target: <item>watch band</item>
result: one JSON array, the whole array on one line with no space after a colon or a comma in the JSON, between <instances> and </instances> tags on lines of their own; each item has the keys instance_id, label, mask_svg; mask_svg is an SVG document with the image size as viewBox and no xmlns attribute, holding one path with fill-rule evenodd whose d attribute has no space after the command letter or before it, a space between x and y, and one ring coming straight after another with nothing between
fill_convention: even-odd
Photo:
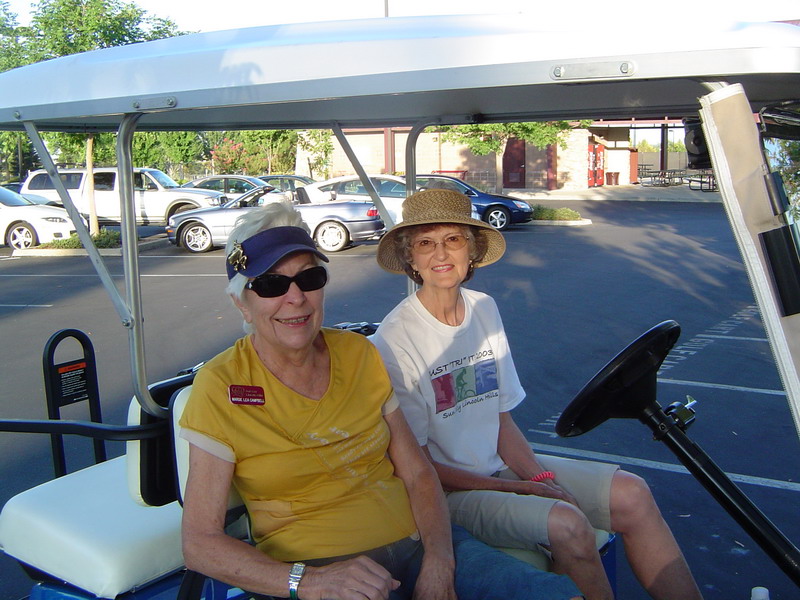
<instances>
[{"instance_id":1,"label":"watch band","mask_svg":"<svg viewBox=\"0 0 800 600\"><path fill-rule=\"evenodd\" d=\"M295 562L292 566L290 570L288 582L288 589L291 600L298 600L297 590L305 571L306 565L301 562Z\"/></svg>"}]
</instances>

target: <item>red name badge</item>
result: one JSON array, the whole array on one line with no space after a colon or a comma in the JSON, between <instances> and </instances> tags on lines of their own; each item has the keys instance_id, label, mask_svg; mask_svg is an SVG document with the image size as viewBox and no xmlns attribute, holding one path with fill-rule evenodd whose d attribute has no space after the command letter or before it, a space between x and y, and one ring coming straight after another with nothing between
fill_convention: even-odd
<instances>
[{"instance_id":1,"label":"red name badge","mask_svg":"<svg viewBox=\"0 0 800 600\"><path fill-rule=\"evenodd\" d=\"M229 399L233 404L242 405L265 405L265 393L262 387L258 386L236 385L229 385Z\"/></svg>"}]
</instances>

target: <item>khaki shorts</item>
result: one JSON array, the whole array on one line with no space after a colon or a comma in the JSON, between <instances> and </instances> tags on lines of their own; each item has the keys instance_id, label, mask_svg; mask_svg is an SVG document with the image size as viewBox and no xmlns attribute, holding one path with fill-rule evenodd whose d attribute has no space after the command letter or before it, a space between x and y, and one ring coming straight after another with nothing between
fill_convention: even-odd
<instances>
[{"instance_id":1,"label":"khaki shorts","mask_svg":"<svg viewBox=\"0 0 800 600\"><path fill-rule=\"evenodd\" d=\"M558 500L536 496L487 490L448 492L447 499L452 521L470 531L475 537L488 544L501 547L531 549L540 544L549 545L547 524L549 512ZM612 478L620 466L590 461L585 461L537 454L538 461L545 470L553 471L556 483L575 497L581 509L595 528L610 531L610 490ZM519 479L509 468L494 475L509 479Z\"/></svg>"}]
</instances>

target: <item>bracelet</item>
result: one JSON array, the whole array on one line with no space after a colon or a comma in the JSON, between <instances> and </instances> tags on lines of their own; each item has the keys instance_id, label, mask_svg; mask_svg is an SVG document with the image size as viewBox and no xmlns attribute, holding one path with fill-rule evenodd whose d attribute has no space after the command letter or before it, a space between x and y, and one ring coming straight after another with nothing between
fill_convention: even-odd
<instances>
[{"instance_id":1,"label":"bracelet","mask_svg":"<svg viewBox=\"0 0 800 600\"><path fill-rule=\"evenodd\" d=\"M541 482L548 479L552 480L556 477L552 471L543 471L530 479L530 481L535 482Z\"/></svg>"},{"instance_id":2,"label":"bracelet","mask_svg":"<svg viewBox=\"0 0 800 600\"><path fill-rule=\"evenodd\" d=\"M295 562L290 569L288 584L289 593L291 600L298 600L298 596L297 593L299 585L305 571L305 564L301 562Z\"/></svg>"}]
</instances>

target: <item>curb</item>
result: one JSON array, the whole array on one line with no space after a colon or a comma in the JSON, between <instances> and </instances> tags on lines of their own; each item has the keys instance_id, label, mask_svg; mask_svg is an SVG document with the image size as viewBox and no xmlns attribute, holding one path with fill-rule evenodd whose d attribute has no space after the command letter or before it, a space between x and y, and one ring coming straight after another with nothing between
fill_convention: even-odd
<instances>
[{"instance_id":1,"label":"curb","mask_svg":"<svg viewBox=\"0 0 800 600\"><path fill-rule=\"evenodd\" d=\"M554 226L571 227L592 225L592 220L584 218L577 220L532 220L527 222L526 224L538 226Z\"/></svg>"},{"instance_id":2,"label":"curb","mask_svg":"<svg viewBox=\"0 0 800 600\"><path fill-rule=\"evenodd\" d=\"M12 253L12 257L37 257L76 256L88 256L86 249L56 249L34 248L27 249L15 249ZM166 237L155 239L147 239L140 241L138 245L139 251L146 250L169 245L169 241ZM98 250L99 254L103 256L122 257L122 248L104 248Z\"/></svg>"}]
</instances>

